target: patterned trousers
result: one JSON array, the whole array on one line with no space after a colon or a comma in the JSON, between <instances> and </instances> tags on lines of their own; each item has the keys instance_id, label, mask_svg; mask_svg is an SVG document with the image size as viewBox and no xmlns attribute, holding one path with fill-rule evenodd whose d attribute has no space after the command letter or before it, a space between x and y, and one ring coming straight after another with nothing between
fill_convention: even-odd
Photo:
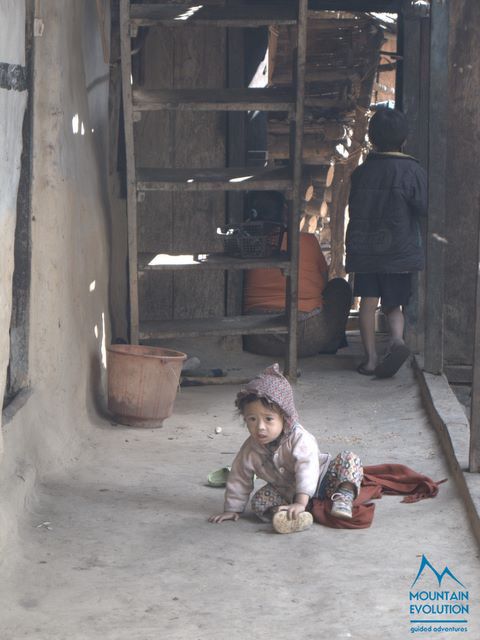
<instances>
[{"instance_id":1,"label":"patterned trousers","mask_svg":"<svg viewBox=\"0 0 480 640\"><path fill-rule=\"evenodd\" d=\"M325 475L316 493L313 497L317 498L330 498L338 489L340 484L347 482L352 484L356 490L356 495L358 495L363 475L363 467L360 459L355 453L348 451L343 451L332 459ZM253 512L263 520L268 519L274 509L279 506L288 504L289 502L279 491L273 484L266 484L257 491L253 496L251 500L251 507Z\"/></svg>"}]
</instances>

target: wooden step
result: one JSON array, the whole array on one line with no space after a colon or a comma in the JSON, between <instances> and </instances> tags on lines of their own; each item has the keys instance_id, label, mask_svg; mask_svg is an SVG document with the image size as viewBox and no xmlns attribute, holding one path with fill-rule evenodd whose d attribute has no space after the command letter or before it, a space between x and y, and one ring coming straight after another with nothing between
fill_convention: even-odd
<instances>
[{"instance_id":1,"label":"wooden step","mask_svg":"<svg viewBox=\"0 0 480 640\"><path fill-rule=\"evenodd\" d=\"M281 168L268 170L256 167L247 167L235 168L230 167L226 168L210 168L172 169L168 168L156 169L148 169L142 168L137 170L137 191L201 191L222 190L226 191L263 190L286 190L292 187L291 172L289 168Z\"/></svg>"},{"instance_id":2,"label":"wooden step","mask_svg":"<svg viewBox=\"0 0 480 640\"><path fill-rule=\"evenodd\" d=\"M257 334L278 333L283 334L288 333L286 317L282 314L266 315L232 316L219 318L181 319L167 321L140 323L139 341L178 337L186 337Z\"/></svg>"},{"instance_id":3,"label":"wooden step","mask_svg":"<svg viewBox=\"0 0 480 640\"><path fill-rule=\"evenodd\" d=\"M161 256L155 261L157 254L153 253L140 253L138 256L138 267L139 275L149 271L196 270L194 271L211 270L243 270L269 268L278 268L283 270L286 275L290 272L290 264L285 253L275 256L267 258L244 258L232 257L225 254L209 254L204 257L200 256L170 256L163 262ZM171 261L171 258L177 258L175 262Z\"/></svg>"},{"instance_id":4,"label":"wooden step","mask_svg":"<svg viewBox=\"0 0 480 640\"><path fill-rule=\"evenodd\" d=\"M273 5L264 4L237 6L208 6L191 3L187 3L162 6L157 4L131 4L130 21L133 31L142 26L154 26L160 24L171 26L195 26L248 27L252 28L274 24L279 25L286 25L297 24L297 14L295 2Z\"/></svg>"},{"instance_id":5,"label":"wooden step","mask_svg":"<svg viewBox=\"0 0 480 640\"><path fill-rule=\"evenodd\" d=\"M225 111L293 111L295 104L295 95L291 89L275 88L249 88L245 89L187 89L146 91L137 89L133 91L133 111L182 110Z\"/></svg>"}]
</instances>

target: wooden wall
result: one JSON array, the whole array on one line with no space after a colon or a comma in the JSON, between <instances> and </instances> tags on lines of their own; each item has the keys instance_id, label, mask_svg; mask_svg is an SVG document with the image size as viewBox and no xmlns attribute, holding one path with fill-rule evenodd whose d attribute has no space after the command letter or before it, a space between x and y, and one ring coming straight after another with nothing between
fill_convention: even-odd
<instances>
[{"instance_id":1,"label":"wooden wall","mask_svg":"<svg viewBox=\"0 0 480 640\"><path fill-rule=\"evenodd\" d=\"M147 192L143 203L139 204L138 227L139 251L178 254L204 253L221 249L216 236L216 228L225 222L225 194L209 192L197 193ZM208 29L200 27L178 28L159 27L149 30L138 67L145 89L178 88L223 87L225 82L225 31L221 29ZM225 114L188 111L158 111L142 114L142 120L135 125L136 147L138 152L137 165L141 167L206 167L225 166ZM224 314L224 273L215 271L206 273L159 272L147 274L140 282L140 316L143 321L180 318L207 317Z\"/></svg>"},{"instance_id":2,"label":"wooden wall","mask_svg":"<svg viewBox=\"0 0 480 640\"><path fill-rule=\"evenodd\" d=\"M474 331L475 280L478 267L477 260L477 243L480 212L480 185L478 163L478 150L480 146L480 101L478 95L480 84L480 41L478 35L480 27L480 3L469 0L450 0L450 58L448 139L447 182L447 220L446 237L448 241L446 256L445 315L445 364L472 364Z\"/></svg>"}]
</instances>

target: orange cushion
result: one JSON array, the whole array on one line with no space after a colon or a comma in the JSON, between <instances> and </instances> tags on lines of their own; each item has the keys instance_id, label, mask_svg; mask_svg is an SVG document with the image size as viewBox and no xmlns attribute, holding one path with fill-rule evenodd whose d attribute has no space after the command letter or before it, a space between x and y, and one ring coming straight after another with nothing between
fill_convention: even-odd
<instances>
[{"instance_id":1,"label":"orange cushion","mask_svg":"<svg viewBox=\"0 0 480 640\"><path fill-rule=\"evenodd\" d=\"M299 276L298 309L302 312L308 312L321 307L323 303L322 292L328 281L328 268L316 236L312 234L301 233L299 248ZM246 271L244 286L244 311L249 312L262 309L271 310L285 310L285 293L286 279L282 274L280 269L255 269ZM282 244L282 249L286 251L286 234Z\"/></svg>"}]
</instances>

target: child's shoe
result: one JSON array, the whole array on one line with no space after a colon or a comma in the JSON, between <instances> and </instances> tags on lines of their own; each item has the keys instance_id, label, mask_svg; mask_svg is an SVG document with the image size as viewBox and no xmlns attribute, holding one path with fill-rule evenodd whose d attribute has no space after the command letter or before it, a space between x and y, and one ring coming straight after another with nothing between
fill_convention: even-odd
<instances>
[{"instance_id":1,"label":"child's shoe","mask_svg":"<svg viewBox=\"0 0 480 640\"><path fill-rule=\"evenodd\" d=\"M287 519L287 511L278 511L273 518L273 527L276 532L283 534L298 532L308 529L313 524L313 518L311 513L307 512L302 512L294 519Z\"/></svg>"},{"instance_id":2,"label":"child's shoe","mask_svg":"<svg viewBox=\"0 0 480 640\"><path fill-rule=\"evenodd\" d=\"M338 492L331 495L332 504L331 511L331 515L338 518L347 519L352 519L353 499L353 495L348 492Z\"/></svg>"}]
</instances>

